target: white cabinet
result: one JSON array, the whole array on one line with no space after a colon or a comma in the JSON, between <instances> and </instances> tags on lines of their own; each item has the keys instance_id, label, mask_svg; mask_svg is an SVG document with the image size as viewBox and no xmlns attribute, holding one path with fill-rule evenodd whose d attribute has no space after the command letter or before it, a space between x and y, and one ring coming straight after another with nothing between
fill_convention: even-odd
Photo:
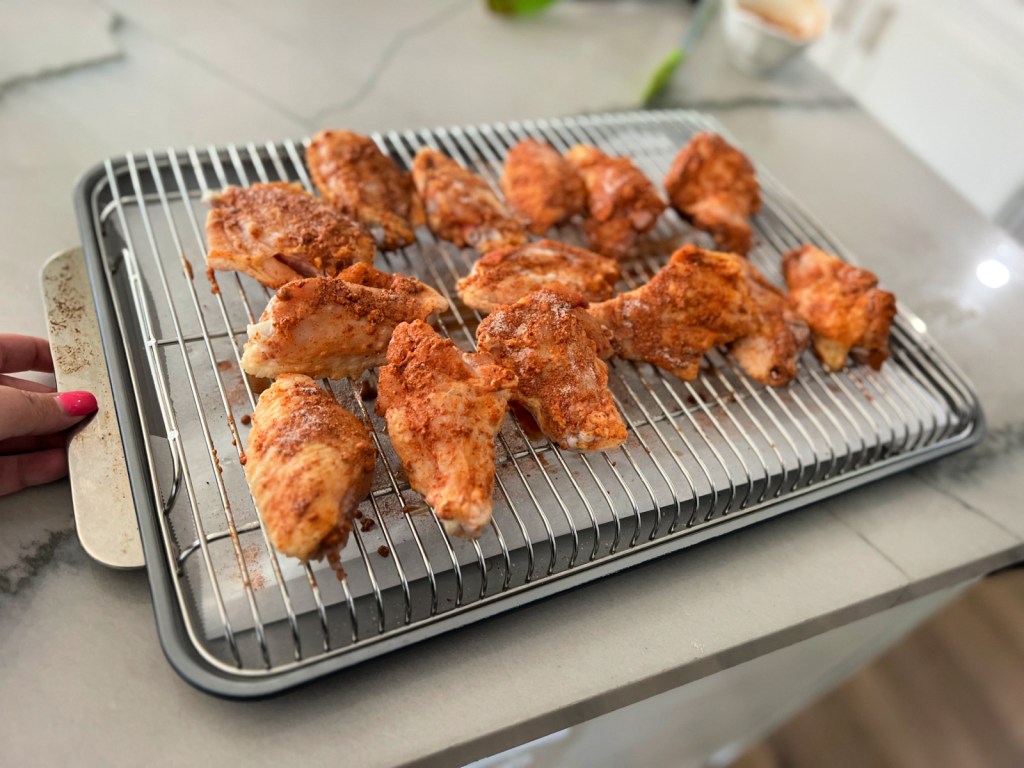
<instances>
[{"instance_id":1,"label":"white cabinet","mask_svg":"<svg viewBox=\"0 0 1024 768\"><path fill-rule=\"evenodd\" d=\"M867 109L988 217L994 218L1024 181L1024 5L1018 0L832 0L833 23L829 34L811 50L810 57Z\"/></svg>"}]
</instances>

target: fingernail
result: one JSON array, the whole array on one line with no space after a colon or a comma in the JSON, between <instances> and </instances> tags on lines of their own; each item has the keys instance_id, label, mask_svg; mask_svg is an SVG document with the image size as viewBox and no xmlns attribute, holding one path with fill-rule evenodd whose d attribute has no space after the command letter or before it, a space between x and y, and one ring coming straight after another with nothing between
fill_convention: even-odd
<instances>
[{"instance_id":1,"label":"fingernail","mask_svg":"<svg viewBox=\"0 0 1024 768\"><path fill-rule=\"evenodd\" d=\"M86 391L76 391L58 394L57 398L66 412L72 416L83 416L96 411L98 406L96 398L90 393Z\"/></svg>"}]
</instances>

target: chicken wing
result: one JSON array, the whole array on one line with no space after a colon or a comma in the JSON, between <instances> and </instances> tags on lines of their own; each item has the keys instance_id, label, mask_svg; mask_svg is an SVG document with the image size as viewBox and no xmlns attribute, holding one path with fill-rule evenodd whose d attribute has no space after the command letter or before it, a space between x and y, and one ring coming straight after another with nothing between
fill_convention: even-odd
<instances>
[{"instance_id":1,"label":"chicken wing","mask_svg":"<svg viewBox=\"0 0 1024 768\"><path fill-rule=\"evenodd\" d=\"M500 184L508 204L526 223L529 230L540 237L552 227L567 222L575 215L584 213L586 206L586 191L582 179L573 166L548 144L531 139L526 139L516 144L508 151Z\"/></svg>"},{"instance_id":2,"label":"chicken wing","mask_svg":"<svg viewBox=\"0 0 1024 768\"><path fill-rule=\"evenodd\" d=\"M366 427L311 379L302 375L284 375L261 395L252 417L252 427L247 442L245 472L252 495L272 544L281 553L304 560L321 557L344 546L352 527L352 516L358 504L370 491L374 473L375 451Z\"/></svg>"},{"instance_id":3,"label":"chicken wing","mask_svg":"<svg viewBox=\"0 0 1024 768\"><path fill-rule=\"evenodd\" d=\"M589 145L577 145L570 149L565 158L579 171L587 190L587 216L584 222L584 230L591 248L603 255L620 259L627 257L639 234L652 230L666 206L649 180L627 157L610 157L597 148Z\"/></svg>"},{"instance_id":4,"label":"chicken wing","mask_svg":"<svg viewBox=\"0 0 1024 768\"><path fill-rule=\"evenodd\" d=\"M578 293L548 288L533 292L512 305L501 307L480 323L477 332L479 348L515 374L518 380L513 398L530 412L545 435L562 448L583 451L609 450L622 444L627 438L626 427L608 388L608 369L602 358L610 356L612 349L604 329L585 311L586 303Z\"/></svg>"},{"instance_id":5,"label":"chicken wing","mask_svg":"<svg viewBox=\"0 0 1024 768\"><path fill-rule=\"evenodd\" d=\"M783 386L796 376L798 358L808 345L810 330L789 303L785 294L771 283L749 262L743 261L741 265L750 293L756 328L753 332L730 343L730 349L742 368L751 378L770 386Z\"/></svg>"},{"instance_id":6,"label":"chicken wing","mask_svg":"<svg viewBox=\"0 0 1024 768\"><path fill-rule=\"evenodd\" d=\"M783 259L783 271L796 311L810 326L814 351L827 369L838 370L844 368L848 354L878 370L889 355L889 331L897 311L895 295L877 288L878 279L872 272L848 264L808 244L786 254Z\"/></svg>"},{"instance_id":7,"label":"chicken wing","mask_svg":"<svg viewBox=\"0 0 1024 768\"><path fill-rule=\"evenodd\" d=\"M355 377L365 370L384 363L388 343L395 328L400 322L426 318L447 308L447 301L434 290L415 279L404 275L383 273L365 264L358 264L340 272L337 278L311 278L295 281L280 288L269 303L259 322L248 327L249 336L241 361L241 367L252 375L268 379L286 373L302 373L315 378Z\"/></svg>"},{"instance_id":8,"label":"chicken wing","mask_svg":"<svg viewBox=\"0 0 1024 768\"><path fill-rule=\"evenodd\" d=\"M676 156L664 181L671 205L694 226L710 233L719 249L744 255L749 253L753 240L753 231L747 219L761 209L760 190L752 164L742 153L716 134L704 132L695 135L691 140Z\"/></svg>"},{"instance_id":9,"label":"chicken wing","mask_svg":"<svg viewBox=\"0 0 1024 768\"><path fill-rule=\"evenodd\" d=\"M297 184L275 182L242 188L229 187L209 199L212 209L207 216L206 229L208 243L207 266L214 270L236 270L246 274L274 289L297 278L319 276L332 277L353 263L372 263L375 252L374 239L360 226L311 195Z\"/></svg>"},{"instance_id":10,"label":"chicken wing","mask_svg":"<svg viewBox=\"0 0 1024 768\"><path fill-rule=\"evenodd\" d=\"M306 152L307 164L313 181L319 191L336 209L360 222L368 228L378 227L382 230L380 243L383 250L394 250L411 244L415 241L414 228L423 222L423 210L409 173L402 171L391 158L384 154L372 139L352 131L320 131L312 140Z\"/></svg>"},{"instance_id":11,"label":"chicken wing","mask_svg":"<svg viewBox=\"0 0 1024 768\"><path fill-rule=\"evenodd\" d=\"M543 240L520 246L507 247L490 252L475 262L469 275L458 282L458 293L467 306L485 312L491 312L500 305L513 303L534 290L548 285L560 285L579 292L588 301L602 301L612 297L621 272L618 262L589 251L552 240Z\"/></svg>"},{"instance_id":12,"label":"chicken wing","mask_svg":"<svg viewBox=\"0 0 1024 768\"><path fill-rule=\"evenodd\" d=\"M744 274L741 257L732 254L707 251L688 244L674 253L669 262L644 285L605 302L592 305L589 311L612 333L614 350L622 357L649 362L667 370L684 380L692 380L697 376L702 355L715 346L727 343L756 330L749 288Z\"/></svg>"},{"instance_id":13,"label":"chicken wing","mask_svg":"<svg viewBox=\"0 0 1024 768\"><path fill-rule=\"evenodd\" d=\"M491 519L495 463L494 439L501 426L516 380L514 375L484 354L467 355L421 320L397 326L387 351L388 365L379 370L376 411L385 417L391 442L407 473L411 487L423 495L450 533L476 538Z\"/></svg>"},{"instance_id":14,"label":"chicken wing","mask_svg":"<svg viewBox=\"0 0 1024 768\"><path fill-rule=\"evenodd\" d=\"M415 157L412 170L413 181L424 204L428 223L434 234L461 247L470 246L482 253L504 246L520 245L528 241L525 230L493 193L484 180L436 150L422 147Z\"/></svg>"}]
</instances>

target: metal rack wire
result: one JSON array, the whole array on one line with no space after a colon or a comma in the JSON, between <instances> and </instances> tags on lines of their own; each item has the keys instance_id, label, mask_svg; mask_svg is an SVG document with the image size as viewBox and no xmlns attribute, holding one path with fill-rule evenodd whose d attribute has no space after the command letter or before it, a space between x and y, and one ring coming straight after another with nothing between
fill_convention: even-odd
<instances>
[{"instance_id":1,"label":"metal rack wire","mask_svg":"<svg viewBox=\"0 0 1024 768\"><path fill-rule=\"evenodd\" d=\"M379 456L374 486L342 557L343 578L323 564L304 564L278 555L269 544L242 473L247 424L262 384L242 375L239 363L248 325L260 316L270 293L246 276L222 273L210 284L204 276L204 195L228 185L292 179L312 190L299 142L144 152L108 162L91 195L92 220L137 402L118 405L138 409L152 495L177 607L194 651L217 672L252 679L309 667L316 675L683 546L726 528L735 528L951 449L971 435L978 403L965 379L922 333L920 321L902 307L892 335L893 356L879 373L859 366L828 374L807 354L797 379L785 388L766 388L747 378L726 350L711 352L697 381L685 383L651 366L618 360L610 363L610 386L628 425L629 440L615 451L584 456L561 450L515 418L508 418L498 438L494 521L477 542L450 538L406 481L383 426L357 381L323 382L368 427ZM697 130L723 130L699 114L666 110L373 135L384 151L407 167L420 146L434 146L480 174L495 188L507 147L530 135L562 150L583 141L632 158L653 180L660 180L678 148ZM437 240L422 227L415 246L379 257L381 268L413 275L438 289L451 303L436 325L463 349L473 349L479 314L460 303L453 286L471 267L474 253ZM759 170L766 205L754 221L758 239L750 259L776 282L781 253L805 242L846 254L763 169ZM625 265L622 290L644 283L680 242L711 243L671 212L663 216L642 254ZM555 236L579 244L581 234L571 225Z\"/></svg>"}]
</instances>

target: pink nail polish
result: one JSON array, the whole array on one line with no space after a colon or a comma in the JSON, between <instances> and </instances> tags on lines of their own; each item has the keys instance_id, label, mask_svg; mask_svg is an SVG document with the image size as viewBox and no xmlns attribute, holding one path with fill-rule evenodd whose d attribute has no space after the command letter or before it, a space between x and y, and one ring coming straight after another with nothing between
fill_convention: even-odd
<instances>
[{"instance_id":1,"label":"pink nail polish","mask_svg":"<svg viewBox=\"0 0 1024 768\"><path fill-rule=\"evenodd\" d=\"M57 398L66 412L72 416L83 416L96 411L98 406L96 398L90 393L86 391L75 391L58 394Z\"/></svg>"}]
</instances>

